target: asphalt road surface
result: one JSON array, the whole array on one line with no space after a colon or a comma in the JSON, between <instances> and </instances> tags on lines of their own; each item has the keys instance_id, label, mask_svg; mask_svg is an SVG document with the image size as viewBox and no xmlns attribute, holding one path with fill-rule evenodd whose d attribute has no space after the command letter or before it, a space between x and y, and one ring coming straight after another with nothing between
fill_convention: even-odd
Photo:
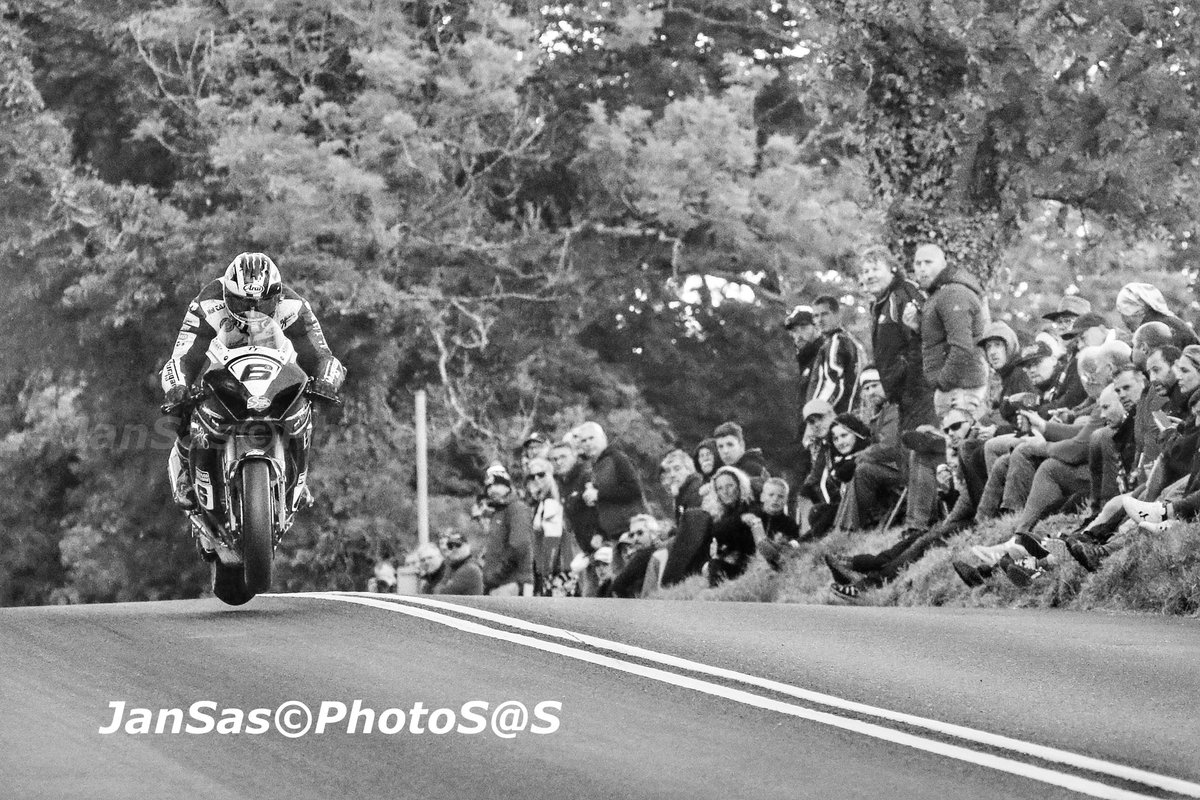
<instances>
[{"instance_id":1,"label":"asphalt road surface","mask_svg":"<svg viewBox=\"0 0 1200 800\"><path fill-rule=\"evenodd\" d=\"M1061 613L633 601L470 598L452 602L370 595L262 596L238 609L214 600L0 610L0 798L477 798L919 798L1200 797L1200 628L1195 620Z\"/></svg>"}]
</instances>

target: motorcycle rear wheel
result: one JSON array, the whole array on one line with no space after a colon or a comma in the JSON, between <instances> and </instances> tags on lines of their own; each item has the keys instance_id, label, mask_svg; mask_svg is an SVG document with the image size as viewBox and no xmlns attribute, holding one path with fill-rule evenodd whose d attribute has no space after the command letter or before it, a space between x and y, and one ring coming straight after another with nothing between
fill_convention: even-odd
<instances>
[{"instance_id":1,"label":"motorcycle rear wheel","mask_svg":"<svg viewBox=\"0 0 1200 800\"><path fill-rule=\"evenodd\" d=\"M273 537L272 497L269 465L263 461L253 460L244 464L241 471L241 520L245 586L252 594L270 590L272 581Z\"/></svg>"}]
</instances>

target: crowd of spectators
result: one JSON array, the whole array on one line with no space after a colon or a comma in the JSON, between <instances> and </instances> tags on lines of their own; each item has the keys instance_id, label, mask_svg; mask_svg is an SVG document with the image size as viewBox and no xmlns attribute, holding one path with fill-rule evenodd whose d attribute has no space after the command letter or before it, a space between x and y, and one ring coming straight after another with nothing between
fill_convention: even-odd
<instances>
[{"instance_id":1,"label":"crowd of spectators","mask_svg":"<svg viewBox=\"0 0 1200 800\"><path fill-rule=\"evenodd\" d=\"M915 250L909 271L882 248L860 253L855 268L871 312L866 344L842 327L843 302L829 295L794 307L782 321L796 348L799 460L775 470L747 441L737 421L724 422L692 449L664 453L657 478L674 503L669 513L653 516L637 468L599 424L590 421L553 437L533 432L521 447L519 481L499 462L488 468L474 513L483 547L481 566L463 535L454 533L419 553L422 592L449 594L640 597L699 574L712 586L741 576L757 558L776 570L834 530L899 530L891 547L877 553L824 553L833 601L861 603L864 590L894 580L907 566L977 522L1009 515L1012 535L952 563L955 571L971 587L1002 574L1018 586L1029 586L1052 565L1040 523L1054 513L1076 513L1080 522L1064 541L1067 552L1090 571L1134 536L1153 535L1200 512L1200 343L1191 328L1169 309L1161 291L1147 283L1129 283L1111 301L1069 293L1029 331L990 318L986 292L977 278L948 261L940 246L925 243Z\"/></svg>"}]
</instances>

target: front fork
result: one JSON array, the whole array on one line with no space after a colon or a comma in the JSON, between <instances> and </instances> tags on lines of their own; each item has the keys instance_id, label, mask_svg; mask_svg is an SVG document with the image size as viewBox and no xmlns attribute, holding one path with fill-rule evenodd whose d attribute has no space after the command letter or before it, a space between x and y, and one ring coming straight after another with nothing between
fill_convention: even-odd
<instances>
[{"instance_id":1,"label":"front fork","mask_svg":"<svg viewBox=\"0 0 1200 800\"><path fill-rule=\"evenodd\" d=\"M270 442L264 441L268 435L265 431L241 430L226 438L223 461L228 500L226 506L228 530L236 537L240 530L240 516L242 484L240 476L243 465L252 460L266 461L270 469L272 501L274 512L274 543L277 544L291 523L291 515L286 501L287 487L287 474L283 438L275 429L269 429Z\"/></svg>"}]
</instances>

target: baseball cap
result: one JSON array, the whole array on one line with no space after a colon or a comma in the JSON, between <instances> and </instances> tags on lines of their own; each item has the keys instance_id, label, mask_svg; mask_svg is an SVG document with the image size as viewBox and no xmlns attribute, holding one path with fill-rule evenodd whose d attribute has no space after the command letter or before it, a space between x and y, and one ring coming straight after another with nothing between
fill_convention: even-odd
<instances>
[{"instance_id":1,"label":"baseball cap","mask_svg":"<svg viewBox=\"0 0 1200 800\"><path fill-rule=\"evenodd\" d=\"M1092 312L1092 307L1089 301L1077 295L1064 295L1060 300L1055 311L1043 315L1043 319L1054 321L1066 316L1080 316Z\"/></svg>"},{"instance_id":2,"label":"baseball cap","mask_svg":"<svg viewBox=\"0 0 1200 800\"><path fill-rule=\"evenodd\" d=\"M543 433L535 431L526 438L522 444L522 447L527 447L531 444L547 444L549 441Z\"/></svg>"},{"instance_id":3,"label":"baseball cap","mask_svg":"<svg viewBox=\"0 0 1200 800\"><path fill-rule=\"evenodd\" d=\"M859 377L858 384L860 387L868 383L875 382L881 382L880 374L878 370L873 368L869 368L863 370Z\"/></svg>"},{"instance_id":4,"label":"baseball cap","mask_svg":"<svg viewBox=\"0 0 1200 800\"><path fill-rule=\"evenodd\" d=\"M1023 348L1018 358L1013 365L1022 367L1027 366L1048 357L1056 357L1054 353L1046 343L1039 341Z\"/></svg>"},{"instance_id":5,"label":"baseball cap","mask_svg":"<svg viewBox=\"0 0 1200 800\"><path fill-rule=\"evenodd\" d=\"M1099 326L1109 327L1109 321L1102 315L1095 312L1089 312L1078 317L1073 321L1070 329L1060 334L1064 340L1073 338L1081 334L1087 330Z\"/></svg>"},{"instance_id":6,"label":"baseball cap","mask_svg":"<svg viewBox=\"0 0 1200 800\"><path fill-rule=\"evenodd\" d=\"M811 325L815 324L815 319L811 307L803 305L797 305L787 315L783 323L783 327L788 330L791 330L802 325Z\"/></svg>"},{"instance_id":7,"label":"baseball cap","mask_svg":"<svg viewBox=\"0 0 1200 800\"><path fill-rule=\"evenodd\" d=\"M807 402L802 409L802 416L805 420L814 415L824 416L833 414L834 409L827 401L819 399L814 399Z\"/></svg>"}]
</instances>

